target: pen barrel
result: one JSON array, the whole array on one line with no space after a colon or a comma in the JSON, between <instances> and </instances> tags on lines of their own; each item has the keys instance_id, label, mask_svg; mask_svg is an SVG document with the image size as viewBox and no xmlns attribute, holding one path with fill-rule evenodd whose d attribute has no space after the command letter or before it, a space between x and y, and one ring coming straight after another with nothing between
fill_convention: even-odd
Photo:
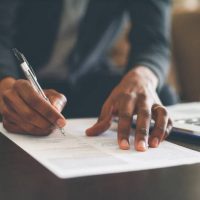
<instances>
[{"instance_id":1,"label":"pen barrel","mask_svg":"<svg viewBox=\"0 0 200 200\"><path fill-rule=\"evenodd\" d=\"M46 96L44 92L41 87L37 81L37 79L28 66L27 63L26 64L25 62L21 64L22 70L23 70L26 77L30 82L35 91L47 101L50 103L49 99Z\"/></svg>"}]
</instances>

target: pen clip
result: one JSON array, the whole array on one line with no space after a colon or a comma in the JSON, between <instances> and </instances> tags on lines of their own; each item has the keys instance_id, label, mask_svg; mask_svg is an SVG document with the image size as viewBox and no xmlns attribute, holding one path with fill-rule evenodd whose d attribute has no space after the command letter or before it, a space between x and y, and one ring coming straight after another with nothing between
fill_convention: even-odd
<instances>
[{"instance_id":1,"label":"pen clip","mask_svg":"<svg viewBox=\"0 0 200 200\"><path fill-rule=\"evenodd\" d=\"M31 65L28 63L28 65L30 69L36 80L37 80L36 74L35 73Z\"/></svg>"}]
</instances>

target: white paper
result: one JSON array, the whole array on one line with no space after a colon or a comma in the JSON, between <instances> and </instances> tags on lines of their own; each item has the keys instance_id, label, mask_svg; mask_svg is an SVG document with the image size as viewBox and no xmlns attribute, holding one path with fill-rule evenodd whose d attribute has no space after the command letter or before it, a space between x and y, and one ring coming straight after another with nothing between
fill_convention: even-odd
<instances>
[{"instance_id":1,"label":"white paper","mask_svg":"<svg viewBox=\"0 0 200 200\"><path fill-rule=\"evenodd\" d=\"M14 134L9 133L3 129L2 124L0 126L0 131L7 137L28 153L34 158L60 178L69 178L94 175L123 172L166 167L173 166L196 163L200 163L200 153L174 144L165 141L159 146L161 147L155 149L151 148L145 152L136 152L132 146L130 150L120 150L117 143L116 134L116 130L113 128L101 135L96 137L87 137L85 134L85 130L96 122L96 119L75 119L71 120L68 120L67 125L65 128L66 136L63 136L58 130L46 137L38 137ZM129 143L133 144L133 138L132 136Z\"/></svg>"},{"instance_id":2,"label":"white paper","mask_svg":"<svg viewBox=\"0 0 200 200\"><path fill-rule=\"evenodd\" d=\"M174 130L185 133L190 135L194 135L200 137L200 125L198 125L186 123L184 119L191 119L200 118L200 102L191 102L189 103L182 103L171 106L168 107L168 112L169 110L170 115L174 122L173 121Z\"/></svg>"}]
</instances>

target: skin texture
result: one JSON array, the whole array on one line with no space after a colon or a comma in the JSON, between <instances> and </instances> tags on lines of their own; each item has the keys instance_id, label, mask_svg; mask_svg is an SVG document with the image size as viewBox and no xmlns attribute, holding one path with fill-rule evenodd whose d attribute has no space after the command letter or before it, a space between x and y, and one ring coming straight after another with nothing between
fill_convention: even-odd
<instances>
[{"instance_id":1,"label":"skin texture","mask_svg":"<svg viewBox=\"0 0 200 200\"><path fill-rule=\"evenodd\" d=\"M35 91L27 80L16 80L9 77L4 79L0 83L0 112L2 116L3 124L4 128L10 132L16 133L36 135L37 136L44 136L49 134L56 128L61 128L65 126L66 122L64 117L61 112L66 103L66 99L65 96L59 93L54 90L44 90L45 94L50 99L51 104L45 100Z\"/></svg>"},{"instance_id":2,"label":"skin texture","mask_svg":"<svg viewBox=\"0 0 200 200\"><path fill-rule=\"evenodd\" d=\"M134 144L136 151L146 151L148 148L148 146L155 148L159 146L160 142L164 140L169 134L171 130L172 126L172 122L165 107L163 106L158 97L156 92L156 88L158 83L156 76L147 68L142 66L138 66L137 68L133 70L126 74L122 80L113 90L110 95L105 102L103 106L99 117L97 123L85 131L88 136L96 136L101 134L109 128L111 124L113 116L119 116L118 127L118 143L120 148L126 150L130 148L129 138L131 127L132 119L133 115L137 114L136 129ZM152 131L151 135L149 137L149 128L151 119L155 120L155 124Z\"/></svg>"},{"instance_id":3,"label":"skin texture","mask_svg":"<svg viewBox=\"0 0 200 200\"><path fill-rule=\"evenodd\" d=\"M124 150L130 149L129 137L133 115L137 114L136 129L134 144L136 151L146 151L149 146L155 148L169 135L172 127L172 122L165 107L161 103L157 95L156 90L158 83L156 76L147 68L142 66L139 66L128 72L117 86L113 90L103 105L98 121L91 127L86 130L86 134L89 136L96 136L101 134L109 128L112 122L112 118L116 116L119 118L117 135L119 147ZM52 130L58 127L64 127L66 123L64 116L62 116L61 112L66 103L66 97L54 90L46 90L44 91L51 103L50 104L38 95L27 80L16 80L9 77L0 81L0 112L3 118L3 122L4 128L13 133L30 134L38 136L42 136L50 134ZM153 129L149 137L149 128L151 118L155 121Z\"/></svg>"}]
</instances>

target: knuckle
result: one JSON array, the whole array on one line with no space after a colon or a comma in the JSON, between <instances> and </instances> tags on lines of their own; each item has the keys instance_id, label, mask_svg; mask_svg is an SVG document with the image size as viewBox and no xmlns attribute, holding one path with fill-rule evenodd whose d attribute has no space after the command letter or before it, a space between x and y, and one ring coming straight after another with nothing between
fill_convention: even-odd
<instances>
[{"instance_id":1,"label":"knuckle","mask_svg":"<svg viewBox=\"0 0 200 200\"><path fill-rule=\"evenodd\" d=\"M35 108L41 104L42 103L38 100L39 99L35 97L37 96L31 95L33 96L28 95L27 97L27 101L29 105L33 108Z\"/></svg>"},{"instance_id":2,"label":"knuckle","mask_svg":"<svg viewBox=\"0 0 200 200\"><path fill-rule=\"evenodd\" d=\"M143 137L149 136L149 128L145 127L141 128L136 128L136 135L138 136L139 135Z\"/></svg>"},{"instance_id":3,"label":"knuckle","mask_svg":"<svg viewBox=\"0 0 200 200\"><path fill-rule=\"evenodd\" d=\"M141 101L146 101L148 99L148 95L147 94L142 92L143 93L139 93L138 95L138 99Z\"/></svg>"},{"instance_id":4,"label":"knuckle","mask_svg":"<svg viewBox=\"0 0 200 200\"><path fill-rule=\"evenodd\" d=\"M4 129L5 129L10 132L12 131L12 129L10 125L10 123L5 120L3 120L3 125Z\"/></svg>"},{"instance_id":5,"label":"knuckle","mask_svg":"<svg viewBox=\"0 0 200 200\"><path fill-rule=\"evenodd\" d=\"M3 108L2 112L2 116L7 119L10 119L11 118L10 113L6 108Z\"/></svg>"},{"instance_id":6,"label":"knuckle","mask_svg":"<svg viewBox=\"0 0 200 200\"><path fill-rule=\"evenodd\" d=\"M2 94L2 98L5 103L10 102L13 98L12 97L12 93L10 91L6 91Z\"/></svg>"},{"instance_id":7,"label":"knuckle","mask_svg":"<svg viewBox=\"0 0 200 200\"><path fill-rule=\"evenodd\" d=\"M130 131L130 127L126 126L122 126L124 127L119 127L118 131L120 135L128 134Z\"/></svg>"},{"instance_id":8,"label":"knuckle","mask_svg":"<svg viewBox=\"0 0 200 200\"><path fill-rule=\"evenodd\" d=\"M151 113L150 109L146 109L143 108L139 109L139 110L138 114L144 118L150 118L151 117Z\"/></svg>"},{"instance_id":9,"label":"knuckle","mask_svg":"<svg viewBox=\"0 0 200 200\"><path fill-rule=\"evenodd\" d=\"M14 89L18 91L19 90L21 90L21 88L28 87L29 85L28 81L26 80L20 79L16 81L13 87L14 87Z\"/></svg>"},{"instance_id":10,"label":"knuckle","mask_svg":"<svg viewBox=\"0 0 200 200\"><path fill-rule=\"evenodd\" d=\"M30 111L29 110L25 110L23 113L23 115L24 119L30 122L33 122L35 118L34 114Z\"/></svg>"},{"instance_id":11,"label":"knuckle","mask_svg":"<svg viewBox=\"0 0 200 200\"><path fill-rule=\"evenodd\" d=\"M129 101L133 100L133 95L132 95L129 93L122 93L120 96L120 98L124 100L125 101Z\"/></svg>"},{"instance_id":12,"label":"knuckle","mask_svg":"<svg viewBox=\"0 0 200 200\"><path fill-rule=\"evenodd\" d=\"M57 116L52 110L48 109L47 109L43 111L45 117L46 116L51 122L55 123L58 117Z\"/></svg>"},{"instance_id":13,"label":"knuckle","mask_svg":"<svg viewBox=\"0 0 200 200\"><path fill-rule=\"evenodd\" d=\"M132 119L132 113L126 112L121 112L120 114L119 112L119 117L123 119L128 119L128 120Z\"/></svg>"}]
</instances>

